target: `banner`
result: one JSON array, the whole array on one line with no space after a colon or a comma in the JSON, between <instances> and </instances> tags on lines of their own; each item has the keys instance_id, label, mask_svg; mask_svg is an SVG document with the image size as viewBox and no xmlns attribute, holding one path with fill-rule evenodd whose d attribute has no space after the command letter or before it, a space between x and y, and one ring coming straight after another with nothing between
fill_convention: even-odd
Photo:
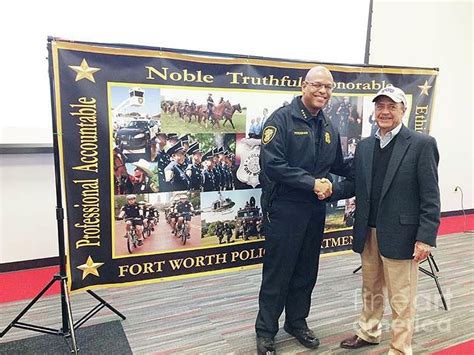
<instances>
[{"instance_id":1,"label":"banner","mask_svg":"<svg viewBox=\"0 0 474 355\"><path fill-rule=\"evenodd\" d=\"M261 224L259 165L260 142L263 124L274 110L289 103L299 93L307 70L318 63L251 58L207 53L186 54L182 52L121 45L94 44L53 40L49 44L56 116L58 141L67 212L67 264L69 287L73 290L141 283L200 274L217 273L232 269L255 266L263 261L264 245ZM437 70L424 69L324 64L332 73L337 86L324 112L339 130L345 157L351 157L358 142L373 133L375 128L372 97L380 88L395 85L406 91L409 102L404 124L420 132L428 132ZM351 247L354 200L328 204L325 237L322 243L322 253L345 250Z\"/></svg>"}]
</instances>

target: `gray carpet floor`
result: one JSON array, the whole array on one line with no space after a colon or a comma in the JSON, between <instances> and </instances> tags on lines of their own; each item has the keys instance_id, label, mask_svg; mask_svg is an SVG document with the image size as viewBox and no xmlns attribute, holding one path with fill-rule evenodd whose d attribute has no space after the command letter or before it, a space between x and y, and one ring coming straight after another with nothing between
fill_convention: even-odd
<instances>
[{"instance_id":1,"label":"gray carpet floor","mask_svg":"<svg viewBox=\"0 0 474 355\"><path fill-rule=\"evenodd\" d=\"M261 267L222 274L140 286L115 288L94 291L126 315L127 319L121 322L133 354L255 354L254 322L258 308L258 292L261 279ZM418 290L416 326L413 347L415 354L424 354L474 339L474 233L465 233L438 237L438 247L433 253L440 270L440 282L450 310L444 311L436 285L431 278L420 273ZM350 253L343 255L325 255L321 260L318 282L312 296L312 309L307 322L321 340L321 347L311 353L283 330L276 335L277 349L281 354L317 353L324 354L342 354L348 351L339 348L339 342L352 334L361 306L361 275L351 273L360 264L359 254ZM44 298L29 311L22 321L57 328L60 321L59 296L50 296ZM0 305L0 329L4 329L29 301L7 303ZM79 318L95 305L95 300L85 292L72 296L72 306L75 319ZM87 322L86 326L117 320L117 316L104 309ZM38 335L34 332L13 328L0 341L4 342ZM385 330L382 344L370 348L371 354L378 354L388 351L389 335ZM387 305L384 320L384 330L389 329L390 311ZM350 353L357 354L367 353L367 349Z\"/></svg>"}]
</instances>

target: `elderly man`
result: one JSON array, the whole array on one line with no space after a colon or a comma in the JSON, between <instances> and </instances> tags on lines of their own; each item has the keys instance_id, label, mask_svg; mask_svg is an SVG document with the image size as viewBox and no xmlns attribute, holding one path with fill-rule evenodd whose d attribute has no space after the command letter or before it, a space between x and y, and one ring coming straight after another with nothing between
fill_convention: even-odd
<instances>
[{"instance_id":1,"label":"elderly man","mask_svg":"<svg viewBox=\"0 0 474 355\"><path fill-rule=\"evenodd\" d=\"M353 235L353 250L361 254L362 264L362 288L363 308L359 320L356 335L341 342L341 347L347 349L355 349L379 343L381 338L381 325L384 309L384 289L388 291L389 302L392 312L391 340L389 354L412 354L411 344L415 312L415 298L418 275L418 263L429 256L431 249L435 244L440 218L440 200L437 171L439 156L435 139L427 135L410 130L401 123L407 107L406 96L400 88L388 87L379 91L373 100L375 104L375 117L378 127L376 134L361 141L357 146L353 164L355 181L356 208ZM339 186L335 184L333 198L337 199L354 195L354 186L350 180Z\"/></svg>"},{"instance_id":2,"label":"elderly man","mask_svg":"<svg viewBox=\"0 0 474 355\"><path fill-rule=\"evenodd\" d=\"M331 96L335 84L330 70L317 65L308 72L302 85L302 95L295 98L291 103L276 110L266 121L262 136L260 181L262 185L262 204L265 240L265 255L263 263L263 274L259 297L259 312L256 320L257 350L258 354L275 353L274 337L279 329L279 317L285 308L286 317L284 329L306 347L314 349L318 347L319 341L306 322L310 307L312 291L316 283L321 243L324 229L326 205L322 200L330 195L329 172L345 176L349 169L344 163L339 134L330 121L325 118L322 110Z\"/></svg>"}]
</instances>

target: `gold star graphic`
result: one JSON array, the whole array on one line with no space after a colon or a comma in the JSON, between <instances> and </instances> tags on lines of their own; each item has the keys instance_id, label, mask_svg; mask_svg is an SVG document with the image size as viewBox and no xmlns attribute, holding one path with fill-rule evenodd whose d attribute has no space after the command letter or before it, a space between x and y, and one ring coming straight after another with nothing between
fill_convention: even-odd
<instances>
[{"instance_id":1,"label":"gold star graphic","mask_svg":"<svg viewBox=\"0 0 474 355\"><path fill-rule=\"evenodd\" d=\"M97 269L103 265L105 263L96 263L92 260L91 256L89 256L86 263L81 265L77 266L77 269L79 269L83 271L82 279L84 280L87 275L92 274L99 277L99 273Z\"/></svg>"},{"instance_id":2,"label":"gold star graphic","mask_svg":"<svg viewBox=\"0 0 474 355\"><path fill-rule=\"evenodd\" d=\"M421 91L420 95L424 95L429 96L428 90L433 87L429 85L428 86L428 82L426 79L424 85L418 86L421 90Z\"/></svg>"},{"instance_id":3,"label":"gold star graphic","mask_svg":"<svg viewBox=\"0 0 474 355\"><path fill-rule=\"evenodd\" d=\"M98 68L90 67L89 66L87 62L86 59L83 59L80 66L75 66L69 65L69 67L77 73L75 81L77 82L78 81L83 79L87 79L95 83L95 80L93 74L102 69Z\"/></svg>"}]
</instances>

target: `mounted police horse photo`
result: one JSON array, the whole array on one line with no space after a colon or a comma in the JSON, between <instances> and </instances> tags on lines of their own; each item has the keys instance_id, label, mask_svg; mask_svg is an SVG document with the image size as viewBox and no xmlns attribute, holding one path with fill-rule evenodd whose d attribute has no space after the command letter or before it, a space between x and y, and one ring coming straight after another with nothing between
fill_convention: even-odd
<instances>
[{"instance_id":1,"label":"mounted police horse photo","mask_svg":"<svg viewBox=\"0 0 474 355\"><path fill-rule=\"evenodd\" d=\"M209 95L208 91L198 90L161 89L161 101L160 105L161 111L160 119L161 123L161 130L165 132L173 132L178 134L191 133L211 133L215 132L232 133L243 133L246 129L246 107L235 93L221 92L214 92L214 96L221 98L214 101L206 99Z\"/></svg>"}]
</instances>

